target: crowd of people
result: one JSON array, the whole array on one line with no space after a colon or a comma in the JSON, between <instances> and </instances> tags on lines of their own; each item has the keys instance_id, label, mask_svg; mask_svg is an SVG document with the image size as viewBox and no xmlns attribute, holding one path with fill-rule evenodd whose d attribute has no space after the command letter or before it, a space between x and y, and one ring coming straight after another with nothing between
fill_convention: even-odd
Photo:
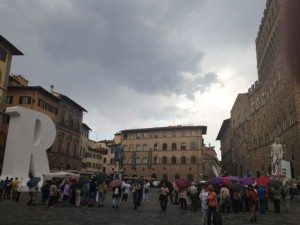
<instances>
[{"instance_id":1,"label":"crowd of people","mask_svg":"<svg viewBox=\"0 0 300 225\"><path fill-rule=\"evenodd\" d=\"M264 214L270 211L270 203L273 202L275 213L280 213L283 207L286 213L290 212L290 202L294 197L297 190L287 184L283 186L279 185L273 187L260 185L243 187L234 183L222 185L214 185L205 183L199 184L191 182L186 187L178 186L176 180L172 182L165 180L159 183L157 191L159 195L158 199L160 203L161 211L166 212L169 200L171 204L178 205L179 210L189 210L196 211L201 210L202 214L202 225L211 225L212 221L217 220L219 213L239 213L243 211L249 212L250 222L254 223L258 221L257 214L259 213ZM112 181L104 178L95 176L90 178L67 177L65 178L53 178L44 182L40 189L41 193L41 200L48 208L52 208L58 205L79 207L81 206L96 207L94 206L103 207L109 202L106 198L111 198L111 208L118 209L120 205L120 201L124 204L128 204L128 199L130 194L132 195L133 209L137 209L143 202L149 201L150 181L139 178L122 181L118 179ZM24 185L22 179L7 177L4 181L0 181L0 200L5 199L19 201ZM39 189L38 186L40 179L30 176L30 180L26 184L29 191L29 200L27 205L35 205Z\"/></svg>"}]
</instances>

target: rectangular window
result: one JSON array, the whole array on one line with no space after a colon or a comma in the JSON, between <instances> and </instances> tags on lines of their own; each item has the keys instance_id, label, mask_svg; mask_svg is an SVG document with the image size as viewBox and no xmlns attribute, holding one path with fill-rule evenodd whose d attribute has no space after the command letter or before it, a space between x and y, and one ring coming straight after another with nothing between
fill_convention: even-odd
<instances>
[{"instance_id":1,"label":"rectangular window","mask_svg":"<svg viewBox=\"0 0 300 225\"><path fill-rule=\"evenodd\" d=\"M13 102L13 96L6 96L6 104L12 104Z\"/></svg>"},{"instance_id":2,"label":"rectangular window","mask_svg":"<svg viewBox=\"0 0 300 225\"><path fill-rule=\"evenodd\" d=\"M19 100L19 104L31 104L31 102L32 98L29 96L20 96Z\"/></svg>"},{"instance_id":3,"label":"rectangular window","mask_svg":"<svg viewBox=\"0 0 300 225\"><path fill-rule=\"evenodd\" d=\"M143 136L144 138L148 138L148 133L144 133Z\"/></svg>"},{"instance_id":4,"label":"rectangular window","mask_svg":"<svg viewBox=\"0 0 300 225\"><path fill-rule=\"evenodd\" d=\"M4 49L0 48L0 60L4 62L6 61L6 51Z\"/></svg>"},{"instance_id":5,"label":"rectangular window","mask_svg":"<svg viewBox=\"0 0 300 225\"><path fill-rule=\"evenodd\" d=\"M137 139L141 139L142 137L142 133L137 133L136 136Z\"/></svg>"},{"instance_id":6,"label":"rectangular window","mask_svg":"<svg viewBox=\"0 0 300 225\"><path fill-rule=\"evenodd\" d=\"M192 132L192 136L197 136L197 131L193 130Z\"/></svg>"}]
</instances>

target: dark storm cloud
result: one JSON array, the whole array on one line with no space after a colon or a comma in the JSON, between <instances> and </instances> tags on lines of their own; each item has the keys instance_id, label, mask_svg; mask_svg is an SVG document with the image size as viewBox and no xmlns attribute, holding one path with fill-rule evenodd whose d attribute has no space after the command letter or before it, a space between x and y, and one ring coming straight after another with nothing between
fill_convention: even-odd
<instances>
[{"instance_id":1,"label":"dark storm cloud","mask_svg":"<svg viewBox=\"0 0 300 225\"><path fill-rule=\"evenodd\" d=\"M209 85L217 79L206 79L206 75L202 75L199 66L205 53L193 48L190 43L176 43L176 35L185 24L185 17L197 10L201 11L202 1L192 1L185 7L181 1L150 1L145 4L140 1L89 1L89 4L82 5L82 1L71 1L71 5L61 8L55 7L47 12L47 17L51 20L43 20L37 27L40 45L48 59L55 63L64 64L88 61L96 64L99 68L98 78L110 80L119 85L125 85L139 92L151 94L156 92L165 93L172 93L192 95L191 90L195 91L200 86ZM186 79L182 74L189 73L193 75L193 79Z\"/></svg>"},{"instance_id":2,"label":"dark storm cloud","mask_svg":"<svg viewBox=\"0 0 300 225\"><path fill-rule=\"evenodd\" d=\"M214 52L222 51L226 47L235 45L242 49L255 41L248 37L257 31L257 20L250 19L262 16L262 0L176 0L57 0L14 0L0 1L0 21L1 33L15 44L26 55L22 57L13 57L12 72L25 75L33 85L42 85L47 88L48 84L54 84L56 90L64 93L84 106L90 112L85 117L93 129L99 130L106 137L118 130L130 127L152 126L156 120L165 126L176 117L185 117L185 112L177 105L176 98L184 95L193 100L196 91L206 92L214 83L218 82L217 73L203 70L201 66L209 49ZM216 61L216 66L221 62Z\"/></svg>"}]
</instances>

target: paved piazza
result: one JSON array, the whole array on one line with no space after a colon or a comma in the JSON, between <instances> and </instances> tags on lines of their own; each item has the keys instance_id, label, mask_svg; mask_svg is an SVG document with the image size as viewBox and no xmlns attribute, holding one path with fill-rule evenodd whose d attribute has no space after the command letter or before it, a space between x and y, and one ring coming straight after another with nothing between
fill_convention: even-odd
<instances>
[{"instance_id":1,"label":"paved piazza","mask_svg":"<svg viewBox=\"0 0 300 225\"><path fill-rule=\"evenodd\" d=\"M26 206L27 194L22 192L20 203L5 200L0 202L0 224L13 225L30 225L34 224L53 225L78 225L99 224L122 225L146 225L150 224L159 225L185 225L189 224L196 225L201 225L201 214L199 211L195 212L189 211L181 211L178 207L170 204L166 213L160 211L158 197L156 193L156 189L151 189L151 201L146 203L136 211L132 210L131 197L129 203L126 205L121 204L119 209L112 209L107 199L106 207L102 208L94 207L93 208L87 207L76 208L72 207L66 207L59 205L52 209L48 209L43 205L39 204L36 206ZM292 213L288 213L275 214L271 206L271 211L264 215L258 214L258 220L257 224L266 225L300 225L300 200L298 197L292 201ZM249 213L244 213L236 214L232 213L223 215L223 220L225 225L249 224Z\"/></svg>"}]
</instances>

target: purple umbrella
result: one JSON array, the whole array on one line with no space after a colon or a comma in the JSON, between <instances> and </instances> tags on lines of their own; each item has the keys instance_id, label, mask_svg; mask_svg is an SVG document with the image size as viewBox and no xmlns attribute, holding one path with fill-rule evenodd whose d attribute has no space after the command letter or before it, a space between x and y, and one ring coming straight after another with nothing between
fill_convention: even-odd
<instances>
[{"instance_id":1,"label":"purple umbrella","mask_svg":"<svg viewBox=\"0 0 300 225\"><path fill-rule=\"evenodd\" d=\"M208 179L208 184L217 185L221 185L223 183L223 179L220 177L215 177L213 178L209 180Z\"/></svg>"},{"instance_id":2,"label":"purple umbrella","mask_svg":"<svg viewBox=\"0 0 300 225\"><path fill-rule=\"evenodd\" d=\"M236 176L229 176L230 181L235 182L237 182L241 180Z\"/></svg>"},{"instance_id":3,"label":"purple umbrella","mask_svg":"<svg viewBox=\"0 0 300 225\"><path fill-rule=\"evenodd\" d=\"M243 177L242 179L241 177L240 183L241 185L246 186L253 185L255 182L255 180L250 177Z\"/></svg>"}]
</instances>

